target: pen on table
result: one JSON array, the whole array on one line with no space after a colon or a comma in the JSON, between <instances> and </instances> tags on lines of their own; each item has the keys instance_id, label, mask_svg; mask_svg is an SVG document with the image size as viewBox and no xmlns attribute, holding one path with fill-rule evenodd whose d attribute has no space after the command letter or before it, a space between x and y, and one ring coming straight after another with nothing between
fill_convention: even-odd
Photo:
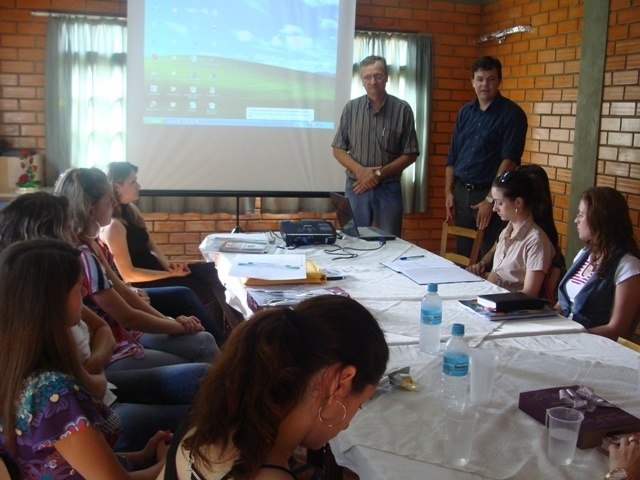
<instances>
[{"instance_id":1,"label":"pen on table","mask_svg":"<svg viewBox=\"0 0 640 480\"><path fill-rule=\"evenodd\" d=\"M424 258L424 255L414 255L410 256L405 256L399 257L399 260L406 260L420 258Z\"/></svg>"},{"instance_id":2,"label":"pen on table","mask_svg":"<svg viewBox=\"0 0 640 480\"><path fill-rule=\"evenodd\" d=\"M239 266L257 266L264 267L277 268L294 269L299 270L301 267L294 265L289 265L273 264L265 262L244 262L242 263L238 263Z\"/></svg>"}]
</instances>

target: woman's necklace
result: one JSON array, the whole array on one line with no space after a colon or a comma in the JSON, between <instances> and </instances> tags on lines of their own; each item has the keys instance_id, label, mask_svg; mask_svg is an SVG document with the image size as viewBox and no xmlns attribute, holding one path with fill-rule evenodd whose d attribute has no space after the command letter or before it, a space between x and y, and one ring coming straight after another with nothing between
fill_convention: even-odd
<instances>
[{"instance_id":1,"label":"woman's necklace","mask_svg":"<svg viewBox=\"0 0 640 480\"><path fill-rule=\"evenodd\" d=\"M584 278L589 278L598 267L599 262L597 258L592 258L590 255L587 261L587 262L584 267L580 272L579 275Z\"/></svg>"}]
</instances>

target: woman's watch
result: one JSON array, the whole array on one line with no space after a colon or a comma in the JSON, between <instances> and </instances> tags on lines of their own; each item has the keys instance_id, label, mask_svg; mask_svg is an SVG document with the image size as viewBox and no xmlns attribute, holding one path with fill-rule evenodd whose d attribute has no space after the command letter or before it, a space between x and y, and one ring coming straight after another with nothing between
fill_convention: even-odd
<instances>
[{"instance_id":1,"label":"woman's watch","mask_svg":"<svg viewBox=\"0 0 640 480\"><path fill-rule=\"evenodd\" d=\"M493 196L492 198L491 194L488 194L485 199L488 203L493 203L494 201Z\"/></svg>"},{"instance_id":2,"label":"woman's watch","mask_svg":"<svg viewBox=\"0 0 640 480\"><path fill-rule=\"evenodd\" d=\"M606 480L620 480L629 479L628 473L627 473L625 469L621 468L616 468L606 473L605 477L603 478Z\"/></svg>"}]
</instances>

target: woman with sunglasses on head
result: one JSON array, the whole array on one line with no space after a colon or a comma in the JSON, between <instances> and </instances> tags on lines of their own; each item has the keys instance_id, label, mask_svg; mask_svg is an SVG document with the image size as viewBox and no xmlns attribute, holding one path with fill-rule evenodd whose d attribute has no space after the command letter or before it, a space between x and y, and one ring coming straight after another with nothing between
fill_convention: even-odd
<instances>
[{"instance_id":1,"label":"woman with sunglasses on head","mask_svg":"<svg viewBox=\"0 0 640 480\"><path fill-rule=\"evenodd\" d=\"M232 331L218 359L204 380L184 432L176 434L167 458L164 480L219 479L276 479L289 480L296 478L290 470L288 460L298 445L318 450L348 425L360 406L371 398L385 369L389 353L383 333L371 313L353 299L339 296L325 295L308 299L290 308L273 308L261 311Z\"/></svg>"},{"instance_id":2,"label":"woman with sunglasses on head","mask_svg":"<svg viewBox=\"0 0 640 480\"><path fill-rule=\"evenodd\" d=\"M157 432L140 451L115 455L111 447L118 435L119 419L111 410L91 395L84 384L82 370L70 329L80 321L83 289L79 252L66 242L54 240L32 240L12 244L0 254L0 363L3 367L3 377L0 383L0 452L18 466L21 474L26 480L47 479L91 479L96 480L155 479L162 467L170 436L169 432Z\"/></svg>"},{"instance_id":3,"label":"woman with sunglasses on head","mask_svg":"<svg viewBox=\"0 0 640 480\"><path fill-rule=\"evenodd\" d=\"M585 244L561 281L558 289L559 307L565 315L571 315L572 319L586 327L589 332L605 336L615 340L619 337L630 338L640 319L640 252L634 235L627 202L621 193L611 187L591 187L582 194L575 221L579 237Z\"/></svg>"},{"instance_id":4,"label":"woman with sunglasses on head","mask_svg":"<svg viewBox=\"0 0 640 480\"><path fill-rule=\"evenodd\" d=\"M533 209L535 205L536 193L533 182L527 173L515 170L503 172L493 182L491 192L494 204L493 210L498 213L501 219L509 222L500 235L497 243L491 272L487 276L488 280L511 291L520 291L528 295L536 297L540 295L545 278L555 254L555 248L544 231L534 221Z\"/></svg>"},{"instance_id":5,"label":"woman with sunglasses on head","mask_svg":"<svg viewBox=\"0 0 640 480\"><path fill-rule=\"evenodd\" d=\"M517 171L526 173L532 179L535 196L532 202L533 207L532 212L534 221L545 233L554 246L555 254L552 261L551 272L545 279L542 296L554 303L557 299L557 284L566 271L566 263L559 244L559 237L553 216L553 204L548 176L545 170L541 166L533 164L526 164L518 166ZM468 266L467 270L477 275L481 276L490 271L495 253L496 244L475 264Z\"/></svg>"}]
</instances>

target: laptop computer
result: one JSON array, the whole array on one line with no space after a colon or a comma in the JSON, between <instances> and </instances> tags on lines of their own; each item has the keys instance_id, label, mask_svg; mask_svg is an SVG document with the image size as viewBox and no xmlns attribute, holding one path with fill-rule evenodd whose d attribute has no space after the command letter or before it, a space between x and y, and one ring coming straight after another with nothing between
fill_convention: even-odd
<instances>
[{"instance_id":1,"label":"laptop computer","mask_svg":"<svg viewBox=\"0 0 640 480\"><path fill-rule=\"evenodd\" d=\"M336 212L338 222L343 233L349 236L358 238L369 241L394 240L396 237L392 234L376 227L361 227L357 226L349 200L343 195L331 191L330 195L332 203Z\"/></svg>"}]
</instances>

